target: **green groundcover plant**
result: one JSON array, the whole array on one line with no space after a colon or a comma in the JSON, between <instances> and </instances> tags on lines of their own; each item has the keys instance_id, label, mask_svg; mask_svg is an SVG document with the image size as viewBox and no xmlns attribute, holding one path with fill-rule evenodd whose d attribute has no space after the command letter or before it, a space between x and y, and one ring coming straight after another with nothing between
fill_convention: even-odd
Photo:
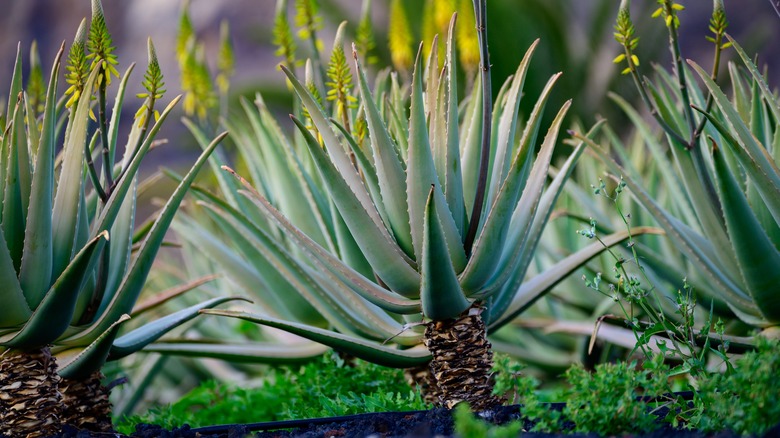
<instances>
[{"instance_id":1,"label":"green groundcover plant","mask_svg":"<svg viewBox=\"0 0 780 438\"><path fill-rule=\"evenodd\" d=\"M287 366L272 368L257 382L244 387L212 381L205 382L171 405L153 409L144 414L122 418L117 425L117 431L130 434L138 423L152 423L171 428L187 424L194 427L219 424L263 422L345 415L370 412L418 410L430 408L429 404L424 402L419 391L414 391L405 383L402 371L384 367L358 360L346 361L335 354L327 354L303 366Z\"/></svg>"}]
</instances>

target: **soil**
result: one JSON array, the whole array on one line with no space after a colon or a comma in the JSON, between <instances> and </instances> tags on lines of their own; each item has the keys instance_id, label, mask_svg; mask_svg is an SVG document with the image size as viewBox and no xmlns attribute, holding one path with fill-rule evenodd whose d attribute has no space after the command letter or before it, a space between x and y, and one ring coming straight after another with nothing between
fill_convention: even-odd
<instances>
[{"instance_id":1,"label":"soil","mask_svg":"<svg viewBox=\"0 0 780 438\"><path fill-rule=\"evenodd\" d=\"M427 411L379 413L355 415L344 417L286 421L281 422L215 426L192 428L186 425L172 430L166 430L154 425L138 425L136 431L129 437L148 438L242 438L246 437L263 438L292 437L313 438L392 437L451 437L454 433L451 412L445 409L435 409ZM708 437L727 438L740 436L728 431L715 434L703 434L698 432L677 430L665 425L660 429L647 435L630 435L634 437L643 436L648 438L675 437L685 437L689 438ZM505 406L491 411L486 421L497 424L503 424L520 418L520 406ZM121 437L119 434L98 434L67 428L57 437L72 438ZM523 433L522 437L597 437L597 434L585 434L563 435L536 433ZM780 423L763 436L780 438ZM562 409L564 404L551 404L551 409ZM526 429L531 427L532 423L525 423Z\"/></svg>"}]
</instances>

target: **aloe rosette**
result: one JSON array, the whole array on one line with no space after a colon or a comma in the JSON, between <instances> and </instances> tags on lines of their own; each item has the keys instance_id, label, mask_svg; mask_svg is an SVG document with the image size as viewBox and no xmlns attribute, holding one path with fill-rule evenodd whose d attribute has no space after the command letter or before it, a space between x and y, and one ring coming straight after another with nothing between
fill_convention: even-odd
<instances>
[{"instance_id":1,"label":"aloe rosette","mask_svg":"<svg viewBox=\"0 0 780 438\"><path fill-rule=\"evenodd\" d=\"M109 82L113 65L109 49L90 69L86 49L100 46L94 41L88 45L85 20L70 50L67 80L72 85L66 111L56 101L63 48L58 54L49 79L41 122L22 88L21 58L17 55L6 128L2 137L0 169L2 216L0 231L0 280L5 308L0 316L0 389L0 421L5 431L15 436L47 436L56 433L62 423L98 430L111 429L107 389L100 385L100 369L109 356L118 357L136 351L176 326L196 316L199 310L217 305L227 299L210 300L142 326L118 338L121 324L126 321L141 291L165 233L182 198L208 156L224 136L218 136L204 152L150 225L134 236L139 166L155 142L156 135L179 99L175 99L157 116L153 105L162 95L162 80L151 40L149 44L149 63L144 82L148 94L133 123L122 159L115 165L121 111L131 66L121 79L110 123L106 120L107 112L100 110L99 129L93 131L89 124L93 94ZM100 1L93 1L93 26L103 19ZM99 176L92 158L101 151L104 176ZM57 124L60 119L67 120L63 132ZM110 42L102 41L103 48L110 47Z\"/></svg>"},{"instance_id":2,"label":"aloe rosette","mask_svg":"<svg viewBox=\"0 0 780 438\"><path fill-rule=\"evenodd\" d=\"M480 408L495 404L489 374L492 361L486 334L506 324L577 267L604 249L596 244L559 262L553 269L524 282L535 246L562 186L583 149L581 145L572 152L548 187L548 169L568 103L561 108L544 138L539 138L543 110L558 76L551 78L524 124L519 123L519 102L535 44L527 53L516 74L501 91L495 109L482 103L482 85L478 85L465 106L459 104L453 32L447 42L445 67L440 74L434 48L425 75L419 55L413 75L408 120L404 108L408 98L393 78L377 82L378 94L372 94L356 53L358 104L349 112L355 132L328 118L319 103L309 76L304 85L288 68L284 70L305 109L304 119L292 118L299 129L301 142L288 140L260 101L258 110L245 105L251 127L237 130L235 137L254 183L222 174L217 176L225 200L199 189L194 194L216 228L201 223L203 215L181 216L174 226L183 238L206 249L227 279L244 290L252 289L263 314L240 311L203 311L240 318L293 333L363 359L393 367L431 369L430 392L446 407L465 400ZM263 350L227 341L216 346L199 343L156 343L146 350L187 355L264 360ZM609 240L617 243L627 236L618 233ZM475 209L477 193L485 198ZM486 166L480 183L480 162ZM376 97L382 92L389 103ZM368 130L361 136L360 123ZM467 385L455 383L466 378Z\"/></svg>"},{"instance_id":3,"label":"aloe rosette","mask_svg":"<svg viewBox=\"0 0 780 438\"><path fill-rule=\"evenodd\" d=\"M682 57L677 58L676 70L685 73L675 77L659 67L656 82L641 83L640 91L649 90L645 102L650 105L665 135L667 147L654 134L651 126L639 116L638 112L620 98L615 99L642 133L646 148L659 163L659 177L669 192L663 201L651 195L650 183L632 168L621 164L611 156L607 148L591 142L593 149L614 174L622 175L633 196L662 227L692 268L691 276L707 299L722 303L746 323L759 327L776 326L780 320L780 297L776 288L780 253L778 201L780 192L779 151L780 108L777 97L751 58L725 31L727 23L722 0L715 0L711 29L716 35L709 39L716 44L716 69L720 50L733 46L742 64L731 63L728 69L733 91L730 99L709 73L693 61L683 64ZM675 10L673 2L664 2L662 12L671 17ZM668 30L676 37L676 20L667 18ZM623 21L630 20L626 1L621 6ZM693 78L698 78L702 85L696 87Z\"/></svg>"}]
</instances>

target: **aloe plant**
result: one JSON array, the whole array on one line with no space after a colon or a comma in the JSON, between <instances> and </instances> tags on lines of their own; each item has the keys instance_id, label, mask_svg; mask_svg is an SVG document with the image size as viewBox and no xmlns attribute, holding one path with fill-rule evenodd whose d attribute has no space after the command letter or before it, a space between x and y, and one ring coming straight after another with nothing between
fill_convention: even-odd
<instances>
[{"instance_id":1,"label":"aloe plant","mask_svg":"<svg viewBox=\"0 0 780 438\"><path fill-rule=\"evenodd\" d=\"M254 183L217 175L225 200L201 189L195 192L205 213L181 216L174 226L183 238L203 249L237 287L250 291L264 314L237 311L209 312L241 318L294 333L352 355L388 366L407 368L430 365L436 401L449 407L464 399L481 408L498 402L491 394L490 370L491 354L485 335L510 321L561 279L604 248L594 245L566 259L550 271L524 283L531 256L560 189L583 149L577 146L546 191L547 171L568 104L561 108L543 141L538 139L544 107L558 76L551 78L525 124L519 124L518 104L535 45L528 51L515 77L503 87L495 111L490 103L490 87L480 85L459 110L454 32L449 32L444 73L439 74L433 48L425 75L419 53L411 86L410 120L404 121L407 98L393 79L377 82L378 92L373 95L356 52L352 53L357 70L358 107L334 114L339 122L330 120L320 105L309 67L305 85L288 68L284 69L305 110L305 120L293 117L302 141L288 141L259 98L257 110L244 103L250 126L232 129ZM240 350L246 360L264 360L262 350L232 342L213 345L180 342L153 344L146 351L231 358ZM467 369L476 370L469 390L452 382ZM444 357L455 356L466 361L443 372ZM448 336L467 336L473 340L442 346ZM613 243L625 239L625 232L609 237ZM536 144L542 144L539 156L534 159ZM217 228L205 225L208 215ZM376 97L385 92L388 104ZM307 203L289 194L300 193ZM475 201L479 192L485 202Z\"/></svg>"},{"instance_id":2,"label":"aloe plant","mask_svg":"<svg viewBox=\"0 0 780 438\"><path fill-rule=\"evenodd\" d=\"M121 162L115 164L120 114L131 68L122 76L110 123L103 102L114 64L100 0L93 0L92 36L87 40L86 21L82 21L69 55L67 119L63 138L56 124L64 107L58 105L58 83L64 44L56 57L46 90L42 122L38 124L37 115L22 87L21 58L17 56L8 109L7 126L2 137L2 160L0 167L2 218L0 230L0 279L3 301L8 306L0 318L0 347L3 351L0 361L0 420L6 432L16 436L50 436L64 423L101 430L111 429L107 389L100 385L100 369L109 354L119 356L133 353L174 327L196 316L199 310L219 304L228 299L214 299L141 327L117 339L119 329L134 305L173 216L194 177L224 135L217 137L194 165L155 220L137 237L133 232L136 209L137 172L162 125L179 99L174 99L160 115L154 110L164 91L154 48L149 40L149 65L143 82L147 90L141 108L136 115ZM91 98L98 93L98 129L90 128ZM95 152L101 153L102 177L95 167ZM61 155L54 155L61 144Z\"/></svg>"},{"instance_id":3,"label":"aloe plant","mask_svg":"<svg viewBox=\"0 0 780 438\"><path fill-rule=\"evenodd\" d=\"M727 24L722 0L715 0L710 28L714 35L710 39L715 45L714 68L710 73L691 60L685 66L679 51L677 31L680 7L673 2L663 1L657 15L663 16L670 35L670 45L675 55L675 76L659 68L654 83L642 78L637 61L635 40L627 34L633 32L628 1L622 1L617 28L625 53L616 62L629 62L626 73L631 75L664 135L666 148L633 108L620 98L616 100L642 133L646 148L659 163L659 176L669 191L667 201L654 198L647 188L650 183L630 167L613 158L606 147L590 142L593 149L614 174L622 175L635 199L646 208L692 266L707 298L723 302L742 320L757 327L775 326L780 320L776 279L780 250L777 200L780 189L778 163L780 107L777 98L748 54L725 32ZM735 62L728 66L733 92L731 100L716 82L721 51L732 46L738 54L742 69ZM697 85L693 78L698 78L702 85Z\"/></svg>"}]
</instances>

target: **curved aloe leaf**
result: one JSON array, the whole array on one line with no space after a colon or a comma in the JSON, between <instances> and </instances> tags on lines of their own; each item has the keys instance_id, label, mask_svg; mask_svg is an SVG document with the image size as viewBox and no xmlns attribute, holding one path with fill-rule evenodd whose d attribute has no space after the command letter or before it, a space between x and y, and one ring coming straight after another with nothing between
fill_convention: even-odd
<instances>
[{"instance_id":1,"label":"curved aloe leaf","mask_svg":"<svg viewBox=\"0 0 780 438\"><path fill-rule=\"evenodd\" d=\"M23 124L23 102L17 100L13 115L12 123L7 131L6 136L10 137L6 174L5 175L2 211L2 220L0 226L5 234L11 240L7 240L8 248L15 269L17 272L21 262L23 247L23 240L25 224L26 204L29 198L25 201L22 188L23 184L22 180L24 172L20 168L26 156L20 157L22 153L26 154L27 146L23 138L24 133Z\"/></svg>"},{"instance_id":2,"label":"curved aloe leaf","mask_svg":"<svg viewBox=\"0 0 780 438\"><path fill-rule=\"evenodd\" d=\"M220 298L214 298L178 311L137 328L122 336L114 340L111 344L108 360L117 360L139 351L151 343L154 342L171 330L189 321L198 316L200 310L211 308L224 303L239 300L250 302L246 298L240 297L222 297Z\"/></svg>"},{"instance_id":3,"label":"curved aloe leaf","mask_svg":"<svg viewBox=\"0 0 780 438\"><path fill-rule=\"evenodd\" d=\"M444 181L442 181L446 200L456 224L458 230L463 237L466 232L466 210L464 197L463 174L460 147L459 116L457 69L457 59L455 37L456 16L453 16L450 23L447 44L446 67L447 79L446 84L446 102L443 98L446 112L446 148L444 160Z\"/></svg>"},{"instance_id":4,"label":"curved aloe leaf","mask_svg":"<svg viewBox=\"0 0 780 438\"><path fill-rule=\"evenodd\" d=\"M419 51L412 82L411 109L409 124L409 145L407 165L407 195L412 235L416 258L419 264L422 251L422 246L425 208L430 187L434 187L434 202L436 202L450 258L457 273L461 272L466 265L467 260L461 237L443 194L433 160L426 122L423 95L421 63L421 54Z\"/></svg>"},{"instance_id":5,"label":"curved aloe leaf","mask_svg":"<svg viewBox=\"0 0 780 438\"><path fill-rule=\"evenodd\" d=\"M643 188L623 171L621 166L617 163L599 146L588 139L584 139L589 146L616 174L621 174L629 188L632 196L650 212L671 239L676 242L678 248L700 267L715 287L722 292L724 300L748 313L754 314L758 310L746 294L732 279L727 276L716 261L711 247L702 246L707 243L702 237L673 217L648 195Z\"/></svg>"},{"instance_id":6,"label":"curved aloe leaf","mask_svg":"<svg viewBox=\"0 0 780 438\"><path fill-rule=\"evenodd\" d=\"M135 181L135 177L145 156L151 147L157 134L170 113L176 105L181 99L180 95L173 99L161 114L159 118L149 131L143 143L138 149L129 164L125 168L121 178L115 182L111 195L97 217L94 221L92 230L93 234L99 230L109 229L113 224L120 210L124 200L128 192L134 185Z\"/></svg>"},{"instance_id":7,"label":"curved aloe leaf","mask_svg":"<svg viewBox=\"0 0 780 438\"><path fill-rule=\"evenodd\" d=\"M100 69L96 68L91 73L84 87L75 109L71 114L66 130L62 162L52 214L53 262L52 279L56 278L63 272L75 251L74 244L79 222L85 219L81 215L80 206L83 196L84 172L83 159L89 118L90 104L93 86Z\"/></svg>"},{"instance_id":8,"label":"curved aloe leaf","mask_svg":"<svg viewBox=\"0 0 780 438\"><path fill-rule=\"evenodd\" d=\"M526 52L512 80L511 86L506 96L506 100L496 132L496 146L490 185L488 195L486 199L486 205L491 206L493 202L509 173L510 167L516 159L511 159L516 133L521 95L531 60L540 40L536 39ZM529 146L533 145L532 141L539 128L539 124L532 116L526 124L523 136L526 144L521 143L520 150L524 149L527 156ZM543 111L545 105L540 102L546 102L551 86L555 81L551 79L547 87L542 93L536 105L540 110L534 109L535 113ZM559 74L553 77L557 80Z\"/></svg>"},{"instance_id":9,"label":"curved aloe leaf","mask_svg":"<svg viewBox=\"0 0 780 438\"><path fill-rule=\"evenodd\" d=\"M19 276L20 284L32 306L37 306L50 285L53 264L52 245L52 202L54 187L54 165L55 145L56 99L59 69L64 48L62 46L56 57L49 82L44 109L43 123L38 146L28 211L28 218L25 232L24 247Z\"/></svg>"},{"instance_id":10,"label":"curved aloe leaf","mask_svg":"<svg viewBox=\"0 0 780 438\"><path fill-rule=\"evenodd\" d=\"M333 200L353 234L372 267L383 281L393 290L405 296L413 297L418 293L419 283L419 275L412 266L411 262L394 242L383 225L377 226L363 207L358 198L311 134L299 120L292 118L303 135L314 159L332 193ZM372 211L377 212L372 205Z\"/></svg>"},{"instance_id":11,"label":"curved aloe leaf","mask_svg":"<svg viewBox=\"0 0 780 438\"><path fill-rule=\"evenodd\" d=\"M369 89L365 75L358 60L357 54L353 51L359 82L359 86L362 102L366 111L366 120L368 125L370 142L383 204L385 205L390 227L399 245L408 256L414 254L411 238L411 233L406 193L398 188L406 186L406 172L388 131Z\"/></svg>"},{"instance_id":12,"label":"curved aloe leaf","mask_svg":"<svg viewBox=\"0 0 780 438\"><path fill-rule=\"evenodd\" d=\"M721 134L731 151L746 171L749 178L754 182L755 186L775 220L780 223L780 170L766 148L759 143L730 102L720 89L698 65L690 62L694 69L700 75L711 92L715 101L721 110L729 127L724 126L719 121L709 114L704 114Z\"/></svg>"},{"instance_id":13,"label":"curved aloe leaf","mask_svg":"<svg viewBox=\"0 0 780 438\"><path fill-rule=\"evenodd\" d=\"M109 149L110 155L109 159L111 163L115 163L115 156L121 116L125 95L129 78L135 66L135 63L131 63L124 73L118 87L111 118L108 129ZM123 161L125 165L129 162L134 152L131 147L127 147L124 153ZM135 142L128 141L128 146L134 146Z\"/></svg>"},{"instance_id":14,"label":"curved aloe leaf","mask_svg":"<svg viewBox=\"0 0 780 438\"><path fill-rule=\"evenodd\" d=\"M742 275L748 290L762 315L771 323L780 322L780 295L777 291L777 287L780 282L780 253L770 240L753 213L745 196L724 160L723 153L715 148L713 155L715 170L723 203L723 211L731 242L734 248Z\"/></svg>"},{"instance_id":15,"label":"curved aloe leaf","mask_svg":"<svg viewBox=\"0 0 780 438\"><path fill-rule=\"evenodd\" d=\"M34 311L27 322L20 331L8 339L0 338L0 345L20 349L28 349L37 348L52 342L66 330L71 319L76 301L85 277L91 273L97 258L108 238L108 232L103 232L94 238L78 253L45 295L39 306Z\"/></svg>"},{"instance_id":16,"label":"curved aloe leaf","mask_svg":"<svg viewBox=\"0 0 780 438\"><path fill-rule=\"evenodd\" d=\"M188 357L207 358L213 358L231 362L248 363L259 363L271 365L286 365L303 363L325 354L330 348L325 345L314 342L303 344L286 345L266 343L241 343L232 344L219 341L183 340L172 340L157 342L147 346L142 350L145 352Z\"/></svg>"},{"instance_id":17,"label":"curved aloe leaf","mask_svg":"<svg viewBox=\"0 0 780 438\"><path fill-rule=\"evenodd\" d=\"M12 327L23 323L28 320L32 313L20 285L6 242L2 228L0 228L0 284L2 284L4 289L3 294L3 312L0 312L0 327Z\"/></svg>"},{"instance_id":18,"label":"curved aloe leaf","mask_svg":"<svg viewBox=\"0 0 780 438\"><path fill-rule=\"evenodd\" d=\"M306 108L322 139L329 156L342 179L353 193L354 196L377 227L386 231L380 217L365 188L359 175L353 166L343 147L336 137L327 119L317 102L303 84L299 82L293 73L284 66L280 67L287 76L294 89Z\"/></svg>"},{"instance_id":19,"label":"curved aloe leaf","mask_svg":"<svg viewBox=\"0 0 780 438\"><path fill-rule=\"evenodd\" d=\"M533 148L531 144L526 144L518 150L509 173L475 243L473 252L466 269L461 276L461 283L465 291L469 294L478 292L485 286L499 265L512 217L518 209L527 214L529 219L533 218L547 178L547 171L563 120L572 102L568 100L559 111L549 129L529 175L519 203L518 198L523 182L520 177L525 165L524 155L529 154ZM557 74L550 81L534 112L539 118L546 98L558 76ZM517 230L528 230L531 222L526 223L516 223ZM530 124L539 124L539 119L531 118L525 131L533 130Z\"/></svg>"},{"instance_id":20,"label":"curved aloe leaf","mask_svg":"<svg viewBox=\"0 0 780 438\"><path fill-rule=\"evenodd\" d=\"M391 312L401 314L409 314L420 313L420 301L407 299L378 286L375 282L367 279L318 244L291 223L264 198L247 184L246 194L259 208L262 212L286 232L286 235L311 257L311 260L339 276L342 281L368 301ZM211 201L219 203L215 198ZM226 208L225 204L220 207Z\"/></svg>"},{"instance_id":21,"label":"curved aloe leaf","mask_svg":"<svg viewBox=\"0 0 780 438\"><path fill-rule=\"evenodd\" d=\"M363 340L349 337L341 334L296 323L289 322L241 311L221 310L204 310L200 313L224 316L241 319L270 327L277 328L328 346L335 349L362 359L384 366L395 368L408 368L422 365L430 361L430 353L424 349L399 350Z\"/></svg>"},{"instance_id":22,"label":"curved aloe leaf","mask_svg":"<svg viewBox=\"0 0 780 438\"><path fill-rule=\"evenodd\" d=\"M753 78L758 84L766 101L768 102L770 111L774 114L775 120L780 121L780 103L776 95L769 86L763 74L759 70L751 58L744 50L728 33L726 36L743 61L745 65L750 72Z\"/></svg>"},{"instance_id":23,"label":"curved aloe leaf","mask_svg":"<svg viewBox=\"0 0 780 438\"><path fill-rule=\"evenodd\" d=\"M155 223L144 241L127 274L105 310L90 328L84 331L83 338L92 341L108 328L113 322L123 314L130 312L145 282L154 259L177 209L193 181L213 150L225 137L228 133L222 133L213 140L209 147L205 149L193 166L168 200ZM149 139L144 142L146 148L142 147L137 154L132 163L142 158L148 148ZM133 177L136 170L128 171L124 178ZM154 136L154 127L149 134L150 139ZM155 129L164 119L162 114ZM120 180L119 187L123 185L124 179ZM133 168L132 164L127 168ZM104 213L109 209L108 205Z\"/></svg>"},{"instance_id":24,"label":"curved aloe leaf","mask_svg":"<svg viewBox=\"0 0 780 438\"><path fill-rule=\"evenodd\" d=\"M470 303L465 297L458 281L457 275L450 259L446 241L434 199L435 189L431 186L425 210L421 259L421 280L420 295L422 303L423 315L435 321L439 321L457 317L469 307Z\"/></svg>"},{"instance_id":25,"label":"curved aloe leaf","mask_svg":"<svg viewBox=\"0 0 780 438\"><path fill-rule=\"evenodd\" d=\"M463 170L462 174L463 182L463 195L467 215L471 214L476 196L476 189L478 185L478 179L480 155L481 151L481 139L483 127L483 108L481 104L482 98L482 86L480 80L474 80L475 84L466 111L460 134L462 141L461 148L462 164Z\"/></svg>"},{"instance_id":26,"label":"curved aloe leaf","mask_svg":"<svg viewBox=\"0 0 780 438\"><path fill-rule=\"evenodd\" d=\"M665 234L662 229L650 227L635 227L631 231L623 230L603 237L601 242L594 242L558 262L541 273L522 283L505 312L494 321L489 323L489 330L494 331L505 325L524 311L545 294L575 271L583 266L589 261L606 251L611 247L626 241L629 237L647 234L654 234L661 235Z\"/></svg>"},{"instance_id":27,"label":"curved aloe leaf","mask_svg":"<svg viewBox=\"0 0 780 438\"><path fill-rule=\"evenodd\" d=\"M111 342L117 334L121 325L131 318L126 314L119 317L107 330L85 348L78 347L70 350L57 351L55 354L59 365L58 372L62 377L72 379L85 379L103 366L111 348Z\"/></svg>"}]
</instances>

